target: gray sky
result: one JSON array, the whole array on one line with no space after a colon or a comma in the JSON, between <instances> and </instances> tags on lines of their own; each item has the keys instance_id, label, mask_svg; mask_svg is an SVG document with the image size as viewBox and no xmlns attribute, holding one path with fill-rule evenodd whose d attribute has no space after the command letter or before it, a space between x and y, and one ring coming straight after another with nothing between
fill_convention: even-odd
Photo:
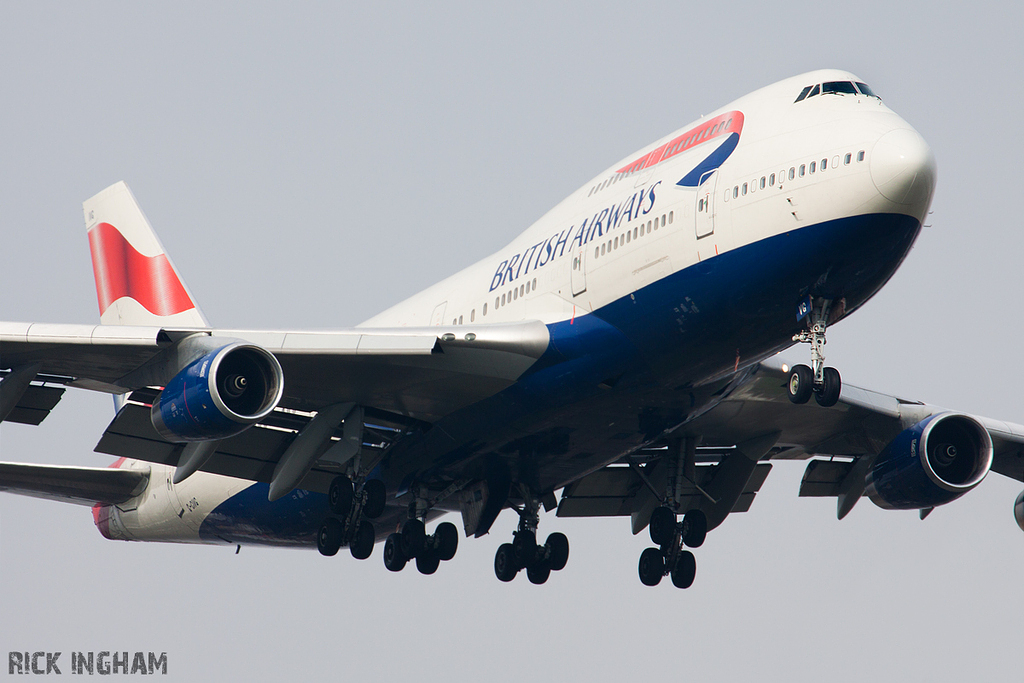
<instances>
[{"instance_id":1,"label":"gray sky","mask_svg":"<svg viewBox=\"0 0 1024 683\"><path fill-rule=\"evenodd\" d=\"M1019 270L1024 243L1017 207L1021 172L1020 4L855 3L784 3L502 4L260 4L6 3L0 8L2 260L0 264L0 319L89 323L98 313L80 202L117 180L127 180L210 321L220 326L308 328L350 326L495 250L608 164L750 90L810 69L837 66L857 73L931 143L940 167L934 214L904 266L872 302L829 334L828 356L847 382L996 418L1024 423ZM384 570L379 546L367 562L309 552L114 543L97 534L88 509L0 494L0 658L9 650L167 650L171 680L308 678L524 680L531 673L547 680L668 676L707 680L1015 680L1021 673L1024 537L1013 521L1012 504L1022 485L993 474L972 493L921 522L914 513L886 512L863 500L845 521L836 522L834 501L797 499L802 464L778 464L748 514L731 516L697 553L698 575L693 589L643 588L635 570L647 536L631 537L627 520L566 521L544 516L540 532L565 531L573 548L568 566L543 586L495 580L492 555L515 525L507 511L484 540L462 539L459 554L431 577ZM72 391L39 429L6 424L0 430L0 458L28 462L106 466L111 459L91 451L111 416L110 398Z\"/></svg>"}]
</instances>

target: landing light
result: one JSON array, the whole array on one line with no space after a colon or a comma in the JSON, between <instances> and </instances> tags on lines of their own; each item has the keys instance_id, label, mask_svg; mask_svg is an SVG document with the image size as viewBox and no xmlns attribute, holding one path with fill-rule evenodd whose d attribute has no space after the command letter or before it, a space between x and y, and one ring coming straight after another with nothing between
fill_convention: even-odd
<instances>
[{"instance_id":1,"label":"landing light","mask_svg":"<svg viewBox=\"0 0 1024 683\"><path fill-rule=\"evenodd\" d=\"M790 369L788 365L788 364L783 363L782 368L783 373L788 373Z\"/></svg>"}]
</instances>

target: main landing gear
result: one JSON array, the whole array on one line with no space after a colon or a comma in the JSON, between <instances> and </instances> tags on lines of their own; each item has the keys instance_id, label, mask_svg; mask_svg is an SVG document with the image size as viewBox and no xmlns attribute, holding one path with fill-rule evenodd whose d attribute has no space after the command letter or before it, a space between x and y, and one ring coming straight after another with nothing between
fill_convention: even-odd
<instances>
[{"instance_id":1,"label":"main landing gear","mask_svg":"<svg viewBox=\"0 0 1024 683\"><path fill-rule=\"evenodd\" d=\"M441 561L451 560L457 552L459 538L457 528L451 522L442 522L435 529L433 534L427 534L424 521L431 506L458 489L460 485L454 484L437 498L428 501L426 489L420 489L419 493L410 505L409 517L403 524L400 531L389 535L386 539L383 552L385 567L390 571L397 572L402 570L413 559L419 572L428 576L436 572Z\"/></svg>"},{"instance_id":2,"label":"main landing gear","mask_svg":"<svg viewBox=\"0 0 1024 683\"><path fill-rule=\"evenodd\" d=\"M826 343L826 330L831 300L819 300L809 314L809 329L793 336L793 342L809 343L811 347L811 367L804 365L796 365L791 369L787 383L787 390L790 401L796 404L805 404L813 394L817 403L824 407L830 407L837 403L841 393L841 374L834 368L825 366L824 347Z\"/></svg>"},{"instance_id":3,"label":"main landing gear","mask_svg":"<svg viewBox=\"0 0 1024 683\"><path fill-rule=\"evenodd\" d=\"M683 547L697 548L703 544L707 533L707 518L701 510L691 510L685 514L681 522L677 522L676 513L669 507L663 506L656 509L651 516L649 527L651 540L660 547L645 549L640 557L638 569L640 579L643 584L649 586L657 586L665 575L670 575L673 584L678 588L688 588L693 584L696 573L696 561L694 555Z\"/></svg>"},{"instance_id":4,"label":"main landing gear","mask_svg":"<svg viewBox=\"0 0 1024 683\"><path fill-rule=\"evenodd\" d=\"M386 490L383 482L379 480L365 480L358 489L347 476L338 476L333 480L328 493L328 502L332 515L327 518L320 528L317 537L318 550L325 556L334 556L343 545L347 544L353 557L360 560L366 559L372 554L375 538L375 531L371 520L379 517L383 514L386 504Z\"/></svg>"},{"instance_id":5,"label":"main landing gear","mask_svg":"<svg viewBox=\"0 0 1024 683\"><path fill-rule=\"evenodd\" d=\"M566 566L569 554L569 544L566 535L557 532L550 534L543 545L538 545L536 532L539 521L539 502L524 490L524 504L522 509L516 509L520 516L519 528L513 535L513 542L500 545L495 555L494 568L497 578L504 582L511 582L521 570L526 569L528 578L531 583L539 585L547 581L552 571L560 571Z\"/></svg>"}]
</instances>

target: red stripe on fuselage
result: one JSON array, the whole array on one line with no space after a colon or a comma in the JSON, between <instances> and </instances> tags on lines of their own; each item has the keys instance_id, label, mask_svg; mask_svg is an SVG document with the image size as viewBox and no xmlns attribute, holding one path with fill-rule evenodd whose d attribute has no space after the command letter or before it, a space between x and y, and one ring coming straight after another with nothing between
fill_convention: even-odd
<instances>
[{"instance_id":1,"label":"red stripe on fuselage","mask_svg":"<svg viewBox=\"0 0 1024 683\"><path fill-rule=\"evenodd\" d=\"M153 314L160 316L173 315L195 307L164 254L148 257L138 252L115 227L107 223L100 223L88 232L96 283L99 307L101 316L113 302L122 297L132 298Z\"/></svg>"},{"instance_id":2,"label":"red stripe on fuselage","mask_svg":"<svg viewBox=\"0 0 1024 683\"><path fill-rule=\"evenodd\" d=\"M665 160L695 147L708 140L734 132L738 134L743 130L744 115L739 111L731 111L711 119L677 137L646 155L636 159L629 164L617 170L617 173L633 173L653 166Z\"/></svg>"}]
</instances>

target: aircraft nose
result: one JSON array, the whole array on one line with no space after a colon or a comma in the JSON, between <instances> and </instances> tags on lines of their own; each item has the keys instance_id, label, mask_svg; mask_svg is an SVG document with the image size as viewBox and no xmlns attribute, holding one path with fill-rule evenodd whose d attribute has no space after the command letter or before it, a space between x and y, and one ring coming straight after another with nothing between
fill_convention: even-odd
<instances>
[{"instance_id":1,"label":"aircraft nose","mask_svg":"<svg viewBox=\"0 0 1024 683\"><path fill-rule=\"evenodd\" d=\"M870 169L871 177L878 191L887 198L899 204L913 204L927 202L930 198L934 189L936 178L936 164L930 147L918 133L911 129L896 129L885 134L876 142L871 154Z\"/></svg>"}]
</instances>

